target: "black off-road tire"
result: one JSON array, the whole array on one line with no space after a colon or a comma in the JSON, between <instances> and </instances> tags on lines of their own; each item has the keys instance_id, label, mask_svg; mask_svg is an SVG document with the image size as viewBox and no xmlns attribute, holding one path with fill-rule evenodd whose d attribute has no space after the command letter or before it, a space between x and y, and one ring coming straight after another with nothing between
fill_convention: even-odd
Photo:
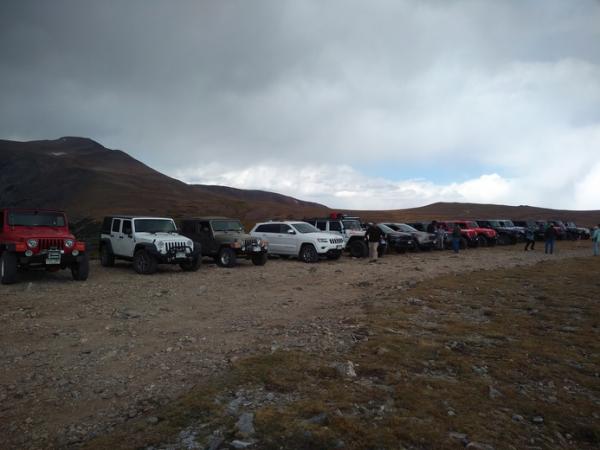
<instances>
[{"instance_id":1,"label":"black off-road tire","mask_svg":"<svg viewBox=\"0 0 600 450\"><path fill-rule=\"evenodd\" d=\"M89 273L89 258L87 253L82 253L80 259L80 261L72 263L71 267L71 271L73 279L77 281L84 281L88 279Z\"/></svg>"},{"instance_id":2,"label":"black off-road tire","mask_svg":"<svg viewBox=\"0 0 600 450\"><path fill-rule=\"evenodd\" d=\"M459 246L461 250L466 250L468 247L468 241L464 238L462 238L461 237Z\"/></svg>"},{"instance_id":3,"label":"black off-road tire","mask_svg":"<svg viewBox=\"0 0 600 450\"><path fill-rule=\"evenodd\" d=\"M217 264L221 267L226 267L230 268L236 266L236 254L233 249L226 247L220 248L217 258Z\"/></svg>"},{"instance_id":4,"label":"black off-road tire","mask_svg":"<svg viewBox=\"0 0 600 450\"><path fill-rule=\"evenodd\" d=\"M489 238L487 240L487 246L491 247L496 246L497 243L497 239Z\"/></svg>"},{"instance_id":5,"label":"black off-road tire","mask_svg":"<svg viewBox=\"0 0 600 450\"><path fill-rule=\"evenodd\" d=\"M107 245L103 245L101 248L100 253L100 261L102 266L105 267L113 267L115 262L115 258L113 253L112 253Z\"/></svg>"},{"instance_id":6,"label":"black off-road tire","mask_svg":"<svg viewBox=\"0 0 600 450\"><path fill-rule=\"evenodd\" d=\"M362 258L368 256L369 251L368 246L366 242L362 240L354 240L349 243L349 248L351 256L357 258Z\"/></svg>"},{"instance_id":7,"label":"black off-road tire","mask_svg":"<svg viewBox=\"0 0 600 450\"><path fill-rule=\"evenodd\" d=\"M141 249L136 251L134 256L133 263L133 267L135 271L139 274L147 275L152 274L156 272L158 267L158 263L156 259L150 254L146 250Z\"/></svg>"},{"instance_id":8,"label":"black off-road tire","mask_svg":"<svg viewBox=\"0 0 600 450\"><path fill-rule=\"evenodd\" d=\"M319 257L317 252L315 248L312 244L305 244L301 247L299 255L299 259L306 263L314 263L318 261Z\"/></svg>"},{"instance_id":9,"label":"black off-road tire","mask_svg":"<svg viewBox=\"0 0 600 450\"><path fill-rule=\"evenodd\" d=\"M261 266L265 265L268 259L268 255L267 252L262 252L264 253L255 254L251 256L252 263L257 266Z\"/></svg>"},{"instance_id":10,"label":"black off-road tire","mask_svg":"<svg viewBox=\"0 0 600 450\"><path fill-rule=\"evenodd\" d=\"M2 284L14 284L17 280L17 256L13 253L8 251L4 251L0 257L0 280Z\"/></svg>"},{"instance_id":11,"label":"black off-road tire","mask_svg":"<svg viewBox=\"0 0 600 450\"><path fill-rule=\"evenodd\" d=\"M201 257L199 254L198 256L189 261L183 262L179 264L180 268L184 271L189 272L195 272L199 270L201 266Z\"/></svg>"},{"instance_id":12,"label":"black off-road tire","mask_svg":"<svg viewBox=\"0 0 600 450\"><path fill-rule=\"evenodd\" d=\"M478 247L487 247L488 245L488 239L483 235L478 235L477 239L478 243Z\"/></svg>"}]
</instances>

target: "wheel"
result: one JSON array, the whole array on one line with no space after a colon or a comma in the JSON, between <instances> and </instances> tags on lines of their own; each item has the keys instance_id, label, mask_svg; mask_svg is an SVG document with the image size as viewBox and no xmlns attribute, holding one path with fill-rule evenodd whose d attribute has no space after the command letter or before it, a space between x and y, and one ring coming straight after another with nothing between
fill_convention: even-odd
<instances>
[{"instance_id":1,"label":"wheel","mask_svg":"<svg viewBox=\"0 0 600 450\"><path fill-rule=\"evenodd\" d=\"M133 261L133 266L135 271L140 274L152 274L156 272L158 264L155 258L147 252L143 249L136 251Z\"/></svg>"},{"instance_id":2,"label":"wheel","mask_svg":"<svg viewBox=\"0 0 600 450\"><path fill-rule=\"evenodd\" d=\"M89 259L87 253L82 253L79 262L76 262L71 265L71 270L73 279L77 281L83 281L87 280L89 273Z\"/></svg>"},{"instance_id":3,"label":"wheel","mask_svg":"<svg viewBox=\"0 0 600 450\"><path fill-rule=\"evenodd\" d=\"M336 260L340 258L342 254L342 251L339 251L335 250L337 251L332 251L327 254L327 259L332 260Z\"/></svg>"},{"instance_id":4,"label":"wheel","mask_svg":"<svg viewBox=\"0 0 600 450\"><path fill-rule=\"evenodd\" d=\"M107 245L103 245L100 252L100 261L102 266L105 267L110 267L114 266L115 258L111 251L109 249Z\"/></svg>"},{"instance_id":5,"label":"wheel","mask_svg":"<svg viewBox=\"0 0 600 450\"><path fill-rule=\"evenodd\" d=\"M497 244L497 240L495 239L489 238L491 239L486 239L487 245L491 247L496 245Z\"/></svg>"},{"instance_id":6,"label":"wheel","mask_svg":"<svg viewBox=\"0 0 600 450\"><path fill-rule=\"evenodd\" d=\"M477 239L479 248L480 247L486 247L488 244L487 238L486 237L482 235L478 235Z\"/></svg>"},{"instance_id":7,"label":"wheel","mask_svg":"<svg viewBox=\"0 0 600 450\"><path fill-rule=\"evenodd\" d=\"M366 257L368 254L368 247L366 243L362 240L354 240L349 243L349 247L350 253L352 257L359 258Z\"/></svg>"},{"instance_id":8,"label":"wheel","mask_svg":"<svg viewBox=\"0 0 600 450\"><path fill-rule=\"evenodd\" d=\"M265 265L268 259L268 256L266 252L262 252L264 253L255 254L251 256L252 263L257 266L261 266Z\"/></svg>"},{"instance_id":9,"label":"wheel","mask_svg":"<svg viewBox=\"0 0 600 450\"><path fill-rule=\"evenodd\" d=\"M184 271L187 271L194 272L200 269L201 263L201 257L199 254L198 256L189 261L183 262L179 264L181 269Z\"/></svg>"},{"instance_id":10,"label":"wheel","mask_svg":"<svg viewBox=\"0 0 600 450\"><path fill-rule=\"evenodd\" d=\"M466 239L465 238L461 238L460 241L460 249L462 250L467 249L468 245L468 243Z\"/></svg>"},{"instance_id":11,"label":"wheel","mask_svg":"<svg viewBox=\"0 0 600 450\"><path fill-rule=\"evenodd\" d=\"M11 284L16 282L17 274L17 257L15 254L8 251L5 251L0 257L0 279L2 284Z\"/></svg>"},{"instance_id":12,"label":"wheel","mask_svg":"<svg viewBox=\"0 0 600 450\"><path fill-rule=\"evenodd\" d=\"M304 244L301 249L300 251L299 258L303 261L307 263L313 263L318 261L318 254L315 248L312 244Z\"/></svg>"},{"instance_id":13,"label":"wheel","mask_svg":"<svg viewBox=\"0 0 600 450\"><path fill-rule=\"evenodd\" d=\"M236 253L232 248L224 247L220 249L217 259L217 264L222 267L228 267L230 268L235 266L236 262Z\"/></svg>"},{"instance_id":14,"label":"wheel","mask_svg":"<svg viewBox=\"0 0 600 450\"><path fill-rule=\"evenodd\" d=\"M498 237L498 245L506 245L510 244L510 238L508 235L504 234L499 234Z\"/></svg>"}]
</instances>

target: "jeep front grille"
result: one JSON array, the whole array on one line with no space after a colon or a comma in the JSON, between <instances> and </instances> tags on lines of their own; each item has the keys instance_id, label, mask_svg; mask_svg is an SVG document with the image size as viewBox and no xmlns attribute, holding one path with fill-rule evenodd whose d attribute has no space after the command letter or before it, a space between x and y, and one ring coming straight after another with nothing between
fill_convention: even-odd
<instances>
[{"instance_id":1,"label":"jeep front grille","mask_svg":"<svg viewBox=\"0 0 600 450\"><path fill-rule=\"evenodd\" d=\"M44 239L39 239L39 250L58 249L62 249L64 246L64 241L61 239L54 239L42 238Z\"/></svg>"},{"instance_id":2,"label":"jeep front grille","mask_svg":"<svg viewBox=\"0 0 600 450\"><path fill-rule=\"evenodd\" d=\"M184 242L167 242L166 244L166 248L167 252L174 251L185 251L186 247L186 243Z\"/></svg>"},{"instance_id":3,"label":"jeep front grille","mask_svg":"<svg viewBox=\"0 0 600 450\"><path fill-rule=\"evenodd\" d=\"M246 239L244 242L244 246L246 247L257 246L258 244L258 240L256 239Z\"/></svg>"},{"instance_id":4,"label":"jeep front grille","mask_svg":"<svg viewBox=\"0 0 600 450\"><path fill-rule=\"evenodd\" d=\"M330 238L330 243L333 244L339 244L343 243L343 239L341 238L332 238L331 240Z\"/></svg>"}]
</instances>

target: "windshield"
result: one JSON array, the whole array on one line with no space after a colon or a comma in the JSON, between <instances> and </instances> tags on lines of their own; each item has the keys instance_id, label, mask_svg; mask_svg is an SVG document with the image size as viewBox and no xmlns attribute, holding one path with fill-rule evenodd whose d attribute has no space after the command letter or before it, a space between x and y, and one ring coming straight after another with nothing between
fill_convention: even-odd
<instances>
[{"instance_id":1,"label":"windshield","mask_svg":"<svg viewBox=\"0 0 600 450\"><path fill-rule=\"evenodd\" d=\"M362 231L362 229L359 221L357 220L343 220L342 222L344 226L345 229L349 230L353 230Z\"/></svg>"},{"instance_id":2,"label":"windshield","mask_svg":"<svg viewBox=\"0 0 600 450\"><path fill-rule=\"evenodd\" d=\"M502 222L506 225L503 226L509 227L513 227L515 226L513 222L510 220L506 220Z\"/></svg>"},{"instance_id":3,"label":"windshield","mask_svg":"<svg viewBox=\"0 0 600 450\"><path fill-rule=\"evenodd\" d=\"M395 224L395 227L398 231L409 232L409 233L418 232L418 230L409 225L400 223L399 224Z\"/></svg>"},{"instance_id":4,"label":"windshield","mask_svg":"<svg viewBox=\"0 0 600 450\"><path fill-rule=\"evenodd\" d=\"M176 232L176 228L174 222L169 219L134 219L135 229L136 232L146 232L150 233L167 232Z\"/></svg>"},{"instance_id":5,"label":"windshield","mask_svg":"<svg viewBox=\"0 0 600 450\"><path fill-rule=\"evenodd\" d=\"M487 222L491 225L489 226L496 227L500 227L502 226L499 221L491 220Z\"/></svg>"},{"instance_id":6,"label":"windshield","mask_svg":"<svg viewBox=\"0 0 600 450\"><path fill-rule=\"evenodd\" d=\"M468 222L468 227L471 228L478 228L479 226L476 222L472 221L470 222Z\"/></svg>"},{"instance_id":7,"label":"windshield","mask_svg":"<svg viewBox=\"0 0 600 450\"><path fill-rule=\"evenodd\" d=\"M214 220L210 222L214 231L223 231L244 232L244 228L239 220Z\"/></svg>"},{"instance_id":8,"label":"windshield","mask_svg":"<svg viewBox=\"0 0 600 450\"><path fill-rule=\"evenodd\" d=\"M378 226L382 232L383 231L385 233L393 233L396 231L394 230L388 226L384 224L379 224Z\"/></svg>"},{"instance_id":9,"label":"windshield","mask_svg":"<svg viewBox=\"0 0 600 450\"><path fill-rule=\"evenodd\" d=\"M61 227L65 227L65 218L62 213L44 212L30 211L32 212L9 212L8 219L8 224L12 226L38 226Z\"/></svg>"},{"instance_id":10,"label":"windshield","mask_svg":"<svg viewBox=\"0 0 600 450\"><path fill-rule=\"evenodd\" d=\"M305 234L310 233L323 232L311 224L305 223L293 223L292 226L300 233Z\"/></svg>"}]
</instances>

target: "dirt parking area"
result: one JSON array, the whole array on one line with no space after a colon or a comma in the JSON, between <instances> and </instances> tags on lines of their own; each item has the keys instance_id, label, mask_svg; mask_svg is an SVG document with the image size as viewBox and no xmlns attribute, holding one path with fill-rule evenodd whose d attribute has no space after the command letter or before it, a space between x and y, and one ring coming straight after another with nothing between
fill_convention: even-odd
<instances>
[{"instance_id":1,"label":"dirt parking area","mask_svg":"<svg viewBox=\"0 0 600 450\"><path fill-rule=\"evenodd\" d=\"M242 260L237 268L223 269L208 262L196 273L182 273L178 267L161 266L159 273L149 277L135 274L129 264L119 263L113 268L103 268L93 261L88 282L73 282L68 272L56 273L30 272L20 274L19 284L0 287L0 440L5 448L33 448L70 447L107 432L119 424L147 413L187 391L200 380L223 370L239 358L253 353L295 348L316 352L341 352L353 345L355 326L363 313L359 298L379 283L410 287L425 279L451 272L463 273L466 284L477 270L535 264L543 260L583 256L591 253L591 243L584 242L558 242L556 255L544 255L543 251L523 252L522 245L469 250L456 255L449 252L429 252L401 255L388 255L376 263L349 258L309 265L293 260L271 260L262 268Z\"/></svg>"}]
</instances>

